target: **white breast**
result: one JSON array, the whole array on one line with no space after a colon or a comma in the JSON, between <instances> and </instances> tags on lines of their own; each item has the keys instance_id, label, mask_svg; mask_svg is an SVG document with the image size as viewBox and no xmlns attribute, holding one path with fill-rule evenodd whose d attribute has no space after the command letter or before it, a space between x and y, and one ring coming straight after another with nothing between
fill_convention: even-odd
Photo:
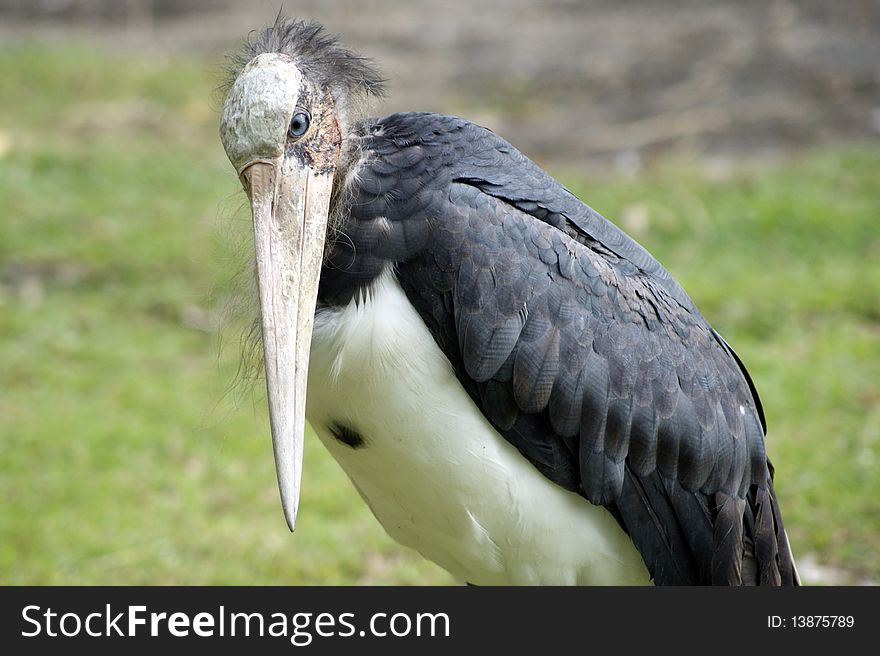
<instances>
[{"instance_id":1,"label":"white breast","mask_svg":"<svg viewBox=\"0 0 880 656\"><path fill-rule=\"evenodd\" d=\"M340 309L322 310L316 315L310 362L307 417L324 444L344 469L383 527L397 541L414 549L464 581L480 585L505 584L648 584L648 573L634 545L607 511L550 482L491 426L460 385L450 365L391 273L387 271L375 284L369 296ZM361 433L367 443L356 450L336 440L329 429L337 423Z\"/></svg>"}]
</instances>

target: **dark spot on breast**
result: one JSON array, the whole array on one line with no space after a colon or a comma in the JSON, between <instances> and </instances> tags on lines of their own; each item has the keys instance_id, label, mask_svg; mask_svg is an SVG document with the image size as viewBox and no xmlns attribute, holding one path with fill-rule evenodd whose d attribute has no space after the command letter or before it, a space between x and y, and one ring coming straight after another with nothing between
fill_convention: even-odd
<instances>
[{"instance_id":1,"label":"dark spot on breast","mask_svg":"<svg viewBox=\"0 0 880 656\"><path fill-rule=\"evenodd\" d=\"M354 449L360 448L366 446L366 442L362 435L350 427L338 423L334 423L328 428L336 440Z\"/></svg>"}]
</instances>

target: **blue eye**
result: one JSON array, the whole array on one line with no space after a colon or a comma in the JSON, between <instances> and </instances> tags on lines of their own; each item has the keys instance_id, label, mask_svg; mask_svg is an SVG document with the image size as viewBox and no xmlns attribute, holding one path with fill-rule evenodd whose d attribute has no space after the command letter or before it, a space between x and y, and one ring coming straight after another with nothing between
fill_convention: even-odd
<instances>
[{"instance_id":1,"label":"blue eye","mask_svg":"<svg viewBox=\"0 0 880 656\"><path fill-rule=\"evenodd\" d=\"M306 133L310 124L310 118L308 114L304 112L298 111L293 116L288 131L288 136L293 139L297 139Z\"/></svg>"}]
</instances>

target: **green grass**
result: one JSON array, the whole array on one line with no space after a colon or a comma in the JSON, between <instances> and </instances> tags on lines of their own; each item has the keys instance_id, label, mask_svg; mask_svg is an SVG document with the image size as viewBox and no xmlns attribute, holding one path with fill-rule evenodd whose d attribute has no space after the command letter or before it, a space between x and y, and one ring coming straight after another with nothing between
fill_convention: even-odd
<instances>
[{"instance_id":1,"label":"green grass","mask_svg":"<svg viewBox=\"0 0 880 656\"><path fill-rule=\"evenodd\" d=\"M15 584L133 584L448 583L451 577L387 538L340 470L311 435L308 439L299 529L292 535L283 527L261 389L229 391L238 366L238 321L219 333L215 326L235 288L248 226L240 189L216 137L217 115L210 101L218 69L186 58L107 57L86 47L66 44L64 49L0 49L0 431L0 582ZM750 367L763 398L769 422L768 451L777 464L778 486L796 555L814 553L819 561L876 580L880 575L880 478L875 474L880 447L880 236L878 228L880 148L825 149L784 165L754 167L713 182L693 163L671 162L636 178L565 179L593 207L620 222L668 266Z\"/></svg>"}]
</instances>

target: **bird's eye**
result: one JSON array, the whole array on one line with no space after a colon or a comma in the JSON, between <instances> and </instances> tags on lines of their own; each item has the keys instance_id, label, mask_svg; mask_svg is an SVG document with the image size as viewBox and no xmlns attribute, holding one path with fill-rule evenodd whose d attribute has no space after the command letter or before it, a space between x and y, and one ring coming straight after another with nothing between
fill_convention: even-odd
<instances>
[{"instance_id":1,"label":"bird's eye","mask_svg":"<svg viewBox=\"0 0 880 656\"><path fill-rule=\"evenodd\" d=\"M306 112L296 111L293 116L288 131L289 138L296 139L305 134L310 124L310 117Z\"/></svg>"}]
</instances>

